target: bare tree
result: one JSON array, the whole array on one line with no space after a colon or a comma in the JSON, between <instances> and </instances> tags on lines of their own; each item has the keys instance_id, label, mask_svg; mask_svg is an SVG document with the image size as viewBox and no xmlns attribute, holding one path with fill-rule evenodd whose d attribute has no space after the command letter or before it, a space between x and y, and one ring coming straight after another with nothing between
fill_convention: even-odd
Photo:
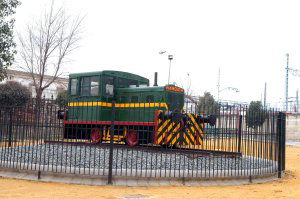
<instances>
[{"instance_id":1,"label":"bare tree","mask_svg":"<svg viewBox=\"0 0 300 199\"><path fill-rule=\"evenodd\" d=\"M187 85L186 84L186 88L183 83L183 82L180 83L180 87L183 88L184 88L185 94L184 92L185 100L185 105L188 110L190 105L192 107L193 105L197 106L198 101L199 100L194 97L196 96L193 96L193 92L191 88L191 80L190 75L188 72L187 75L188 79L186 80L185 81ZM194 110L190 110L188 111L192 111Z\"/></svg>"},{"instance_id":2,"label":"bare tree","mask_svg":"<svg viewBox=\"0 0 300 199\"><path fill-rule=\"evenodd\" d=\"M27 31L19 35L20 47L19 51L22 63L20 66L21 69L31 74L32 83L35 88L37 101L40 101L42 97L43 91L62 75L62 67L66 61L71 52L78 47L81 33L81 25L83 18L78 16L74 17L68 16L62 6L56 10L53 0L48 11L42 14L40 19L32 25L27 25ZM51 78L45 78L47 75L51 75Z\"/></svg>"}]
</instances>

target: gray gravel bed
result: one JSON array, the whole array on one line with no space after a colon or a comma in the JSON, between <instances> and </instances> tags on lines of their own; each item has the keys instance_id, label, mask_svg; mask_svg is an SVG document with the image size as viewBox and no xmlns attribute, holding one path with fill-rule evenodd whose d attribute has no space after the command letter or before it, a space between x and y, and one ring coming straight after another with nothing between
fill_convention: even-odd
<instances>
[{"instance_id":1,"label":"gray gravel bed","mask_svg":"<svg viewBox=\"0 0 300 199\"><path fill-rule=\"evenodd\" d=\"M120 169L151 170L232 170L256 169L274 166L274 161L251 157L239 157L233 158L225 157L216 157L212 156L208 157L200 157L196 155L186 154L176 154L154 151L140 150L119 148L113 150L113 169ZM108 169L109 165L109 149L96 146L80 146L57 144L40 144L42 145L24 146L0 149L0 160L3 161L38 164L43 165L63 166L79 168L85 168Z\"/></svg>"}]
</instances>

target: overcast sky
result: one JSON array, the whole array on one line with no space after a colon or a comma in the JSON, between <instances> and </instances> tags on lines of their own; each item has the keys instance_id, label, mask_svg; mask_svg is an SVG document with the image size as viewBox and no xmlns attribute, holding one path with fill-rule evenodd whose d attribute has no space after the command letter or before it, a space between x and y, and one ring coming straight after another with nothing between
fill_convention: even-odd
<instances>
[{"instance_id":1,"label":"overcast sky","mask_svg":"<svg viewBox=\"0 0 300 199\"><path fill-rule=\"evenodd\" d=\"M159 85L165 85L167 81L169 63L166 55L159 55L159 51L165 50L174 56L171 69L171 81L186 89L190 81L193 95L198 95L207 90L217 97L218 68L221 68L221 89L229 86L238 88L240 93L225 90L220 93L220 98L226 100L248 101L261 99L265 81L268 87L267 94L267 102L279 102L284 96L286 53L290 53L290 66L300 70L300 1L253 0L249 1L237 0L209 0L205 1L197 0L184 0L180 1L170 0L119 0L102 0L56 0L56 4L63 4L67 12L72 15L85 15L81 47L70 57L73 61L64 67L65 72L77 72L111 70L118 70L130 72L149 78L153 85L153 75L155 71L159 73ZM50 0L22 0L22 5L17 9L16 20L16 30L21 33L25 24L33 22L49 4ZM299 87L300 77L291 76L289 92L291 97L295 97L296 91Z\"/></svg>"}]
</instances>

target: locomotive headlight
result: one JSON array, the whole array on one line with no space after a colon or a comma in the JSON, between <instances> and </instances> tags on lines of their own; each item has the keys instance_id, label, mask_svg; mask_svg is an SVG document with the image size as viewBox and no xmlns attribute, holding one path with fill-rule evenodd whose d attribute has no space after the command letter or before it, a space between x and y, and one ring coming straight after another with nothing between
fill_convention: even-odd
<instances>
[{"instance_id":1,"label":"locomotive headlight","mask_svg":"<svg viewBox=\"0 0 300 199\"><path fill-rule=\"evenodd\" d=\"M57 118L60 119L64 119L65 113L65 111L63 110L58 110L57 114Z\"/></svg>"}]
</instances>

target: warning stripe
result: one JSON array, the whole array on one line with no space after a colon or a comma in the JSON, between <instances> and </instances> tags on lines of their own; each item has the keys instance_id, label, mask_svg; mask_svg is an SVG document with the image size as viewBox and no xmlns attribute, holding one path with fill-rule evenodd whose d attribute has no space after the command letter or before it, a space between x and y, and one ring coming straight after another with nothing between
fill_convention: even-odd
<instances>
[{"instance_id":1,"label":"warning stripe","mask_svg":"<svg viewBox=\"0 0 300 199\"><path fill-rule=\"evenodd\" d=\"M195 119L193 115L189 113L189 115L188 113L189 117L191 120L193 124L199 132L201 131L199 126L197 122L196 121L196 117Z\"/></svg>"},{"instance_id":2,"label":"warning stripe","mask_svg":"<svg viewBox=\"0 0 300 199\"><path fill-rule=\"evenodd\" d=\"M170 139L169 138L169 143L170 143L174 144L178 139L180 137L180 133L174 133ZM176 138L176 139L175 140L175 138Z\"/></svg>"},{"instance_id":3,"label":"warning stripe","mask_svg":"<svg viewBox=\"0 0 300 199\"><path fill-rule=\"evenodd\" d=\"M161 141L168 142L168 137L171 135L166 136L167 133L174 133L175 131L175 134L180 127L180 123L178 123L176 124L169 120L165 122L164 121L165 125L162 126L161 131L158 131L157 142L161 144L163 142ZM167 141L166 139L167 137Z\"/></svg>"},{"instance_id":4,"label":"warning stripe","mask_svg":"<svg viewBox=\"0 0 300 199\"><path fill-rule=\"evenodd\" d=\"M162 136L163 133L167 131L166 130L170 127L168 126L173 123L172 122L171 120L167 120L166 122L165 120L163 127L158 129L159 135L158 133L158 137Z\"/></svg>"},{"instance_id":5,"label":"warning stripe","mask_svg":"<svg viewBox=\"0 0 300 199\"><path fill-rule=\"evenodd\" d=\"M190 136L192 135L189 133L190 132L194 132L192 131L191 130L189 126L188 129L190 131L188 132L188 131L183 131L185 136L187 137L190 143L194 144L194 138L193 140L194 136Z\"/></svg>"},{"instance_id":6,"label":"warning stripe","mask_svg":"<svg viewBox=\"0 0 300 199\"><path fill-rule=\"evenodd\" d=\"M167 142L168 144L172 143L172 136L173 138L175 134L175 138L178 134L178 132L177 132L180 127L180 123L176 123L178 124L173 125L172 129L170 129L169 133L168 131L169 135L167 137Z\"/></svg>"},{"instance_id":7,"label":"warning stripe","mask_svg":"<svg viewBox=\"0 0 300 199\"><path fill-rule=\"evenodd\" d=\"M204 124L202 123L199 125L196 121L196 119L197 115L195 115L189 114L189 118L190 117L194 127L197 129L196 133L199 134L201 142L203 138L204 137L203 132Z\"/></svg>"},{"instance_id":8,"label":"warning stripe","mask_svg":"<svg viewBox=\"0 0 300 199\"><path fill-rule=\"evenodd\" d=\"M158 131L161 132L164 127L165 129L166 125L171 121L169 120L164 121L166 122L161 122L161 125L158 126Z\"/></svg>"},{"instance_id":9,"label":"warning stripe","mask_svg":"<svg viewBox=\"0 0 300 199\"><path fill-rule=\"evenodd\" d=\"M197 115L188 113L188 120L186 124L185 123L186 127L182 128L183 127L181 122L175 122L169 119L165 120L158 119L156 135L156 143L159 144L170 144L174 145L178 144L182 145L190 145L188 144L194 145L198 144L202 145L204 136L203 131L204 127L204 123L198 124L197 121ZM158 114L160 113L159 111Z\"/></svg>"},{"instance_id":10,"label":"warning stripe","mask_svg":"<svg viewBox=\"0 0 300 199\"><path fill-rule=\"evenodd\" d=\"M179 136L179 137L175 143L175 145L179 145L177 144L181 145L185 145L183 144L187 145L188 144L187 141L182 137L184 136Z\"/></svg>"}]
</instances>

